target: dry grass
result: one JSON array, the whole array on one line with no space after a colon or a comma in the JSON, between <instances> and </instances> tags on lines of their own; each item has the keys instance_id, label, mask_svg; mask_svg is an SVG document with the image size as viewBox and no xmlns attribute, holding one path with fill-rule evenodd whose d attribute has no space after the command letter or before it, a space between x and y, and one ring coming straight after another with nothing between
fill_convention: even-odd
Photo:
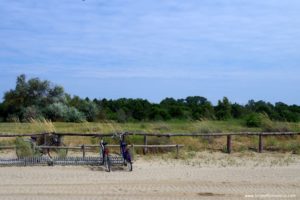
<instances>
[{"instance_id":1,"label":"dry grass","mask_svg":"<svg viewBox=\"0 0 300 200\"><path fill-rule=\"evenodd\" d=\"M49 121L45 120L39 121L33 120L29 123L0 123L0 132L5 133L28 133L51 132L53 131L62 132L95 133L96 132L101 133L105 133L121 131L132 131L150 133L165 133L169 132L180 133L192 133L199 132L203 133L216 132L237 132L250 131L254 132L263 130L263 128L250 128L245 126L244 122L240 120L218 121L177 121L159 122L155 122L117 123L113 121L93 122L74 123L54 122ZM271 125L277 130L281 130L300 131L300 123L295 123L275 122Z\"/></svg>"},{"instance_id":2,"label":"dry grass","mask_svg":"<svg viewBox=\"0 0 300 200\"><path fill-rule=\"evenodd\" d=\"M239 120L223 121L196 121L192 122L188 121L152 122L128 123L117 123L113 121L106 121L97 123L93 122L75 123L71 123L53 122L45 120L40 121L33 120L29 123L0 123L0 132L5 133L27 133L62 132L66 133L70 132L85 133L109 133L114 132L129 131L151 133L192 133L199 132L203 133L218 132L229 132L252 131L260 131L263 129L257 128L249 128L244 126L243 122ZM203 151L207 150L212 151L226 151L226 137L174 137L170 139L153 137L148 139L149 144L167 144L165 143L181 144L185 145L184 149L189 152L196 151ZM268 137L264 138L265 149L269 151L274 150L287 151L299 154L300 152L300 139L299 135L294 137ZM258 144L258 137L234 136L232 140L233 152L256 151ZM77 137L65 137L64 141L67 145L96 144L99 142L99 138ZM288 123L274 122L276 129L287 129L293 131L300 131L300 123ZM136 136L128 137L128 143L141 144L143 143L143 137ZM5 141L9 141L10 143L14 140L8 139L1 139L0 145ZM108 143L115 143L116 141L108 138Z\"/></svg>"}]
</instances>

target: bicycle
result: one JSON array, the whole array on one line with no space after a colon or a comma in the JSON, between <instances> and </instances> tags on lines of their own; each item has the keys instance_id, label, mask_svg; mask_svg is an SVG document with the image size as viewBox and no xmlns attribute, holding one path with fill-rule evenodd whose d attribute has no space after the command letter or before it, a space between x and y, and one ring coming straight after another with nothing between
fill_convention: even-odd
<instances>
[{"instance_id":1,"label":"bicycle","mask_svg":"<svg viewBox=\"0 0 300 200\"><path fill-rule=\"evenodd\" d=\"M37 156L47 156L51 159L54 157L50 154L53 154L53 152L61 157L66 157L68 152L68 150L67 148L63 149L57 149L45 148L41 148L39 147L48 146L61 146L66 147L66 145L61 141L59 141L59 136L54 134L50 134L52 135L47 135L46 137L42 136L31 136L31 138L26 142L29 142L33 153Z\"/></svg>"},{"instance_id":2,"label":"bicycle","mask_svg":"<svg viewBox=\"0 0 300 200\"><path fill-rule=\"evenodd\" d=\"M126 135L126 131L125 133L121 133L117 134L119 133L114 134L113 138L114 137L118 137L119 138L120 150L120 155L122 156L123 160L123 165L127 167L127 171L132 171L133 169L131 156L130 151L128 145L124 140L124 136Z\"/></svg>"},{"instance_id":3,"label":"bicycle","mask_svg":"<svg viewBox=\"0 0 300 200\"><path fill-rule=\"evenodd\" d=\"M102 139L100 142L100 147L101 151L100 156L102 156L102 163L101 163L105 168L107 172L110 172L111 170L111 161L109 155L109 150L106 145L107 145L107 142L104 142Z\"/></svg>"}]
</instances>

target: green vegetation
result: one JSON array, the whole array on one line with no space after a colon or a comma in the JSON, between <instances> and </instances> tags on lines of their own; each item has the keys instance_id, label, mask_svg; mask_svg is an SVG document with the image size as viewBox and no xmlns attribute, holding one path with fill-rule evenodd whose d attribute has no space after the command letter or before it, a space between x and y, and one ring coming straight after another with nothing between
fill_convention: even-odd
<instances>
[{"instance_id":1,"label":"green vegetation","mask_svg":"<svg viewBox=\"0 0 300 200\"><path fill-rule=\"evenodd\" d=\"M173 132L176 133L189 133L200 132L204 133L213 132L228 132L251 131L260 131L260 128L251 128L244 126L242 121L231 120L230 122L226 121L198 121L194 122L190 121L179 121L157 122L139 122L117 123L112 121L108 121L100 123L96 122L72 123L59 122L39 121L33 121L30 123L22 123L18 122L12 123L0 123L0 133L30 133L53 132L68 132L89 133L93 133L97 132L103 133L107 133L119 131L130 131L152 133L150 132L161 133ZM300 130L300 125L293 123L286 123L294 127L293 130Z\"/></svg>"},{"instance_id":2,"label":"green vegetation","mask_svg":"<svg viewBox=\"0 0 300 200\"><path fill-rule=\"evenodd\" d=\"M294 105L287 105L281 102L273 104L267 102L250 100L246 105L232 103L225 97L215 106L205 98L200 96L192 96L181 99L166 98L159 103L152 103L143 99L129 99L123 98L115 100L99 99L91 100L87 98L83 99L77 96L72 97L64 91L63 87L52 84L48 81L44 81L37 78L26 80L25 75L20 75L17 79L15 88L5 93L4 100L0 105L0 133L30 133L53 132L105 133L127 131L151 133L193 133L263 131L271 132L276 131L300 131L300 106ZM218 138L207 137L197 138L190 137L172 138L153 138L148 139L149 144L164 144L169 143L184 144L187 151L191 152L205 149L225 151L226 138L222 137ZM267 137L265 141L267 150L279 149L296 153L300 152L299 137L282 137L277 138ZM243 151L256 148L257 138L241 136L233 138L233 151ZM69 145L88 143L97 144L98 140L94 138L77 138L65 137L65 143ZM24 156L31 154L23 140L17 139L16 143L20 152L25 152ZM131 143L140 144L144 141L142 137L134 136L127 139ZM3 140L0 142L12 144L12 140ZM108 142L115 142L111 138Z\"/></svg>"},{"instance_id":3,"label":"green vegetation","mask_svg":"<svg viewBox=\"0 0 300 200\"><path fill-rule=\"evenodd\" d=\"M67 132L90 133L107 133L119 131L130 131L150 133L196 133L223 132L264 131L263 127L246 127L244 120L232 120L223 121L177 121L179 120L164 122L143 122L117 123L113 121L108 121L100 123L93 122L73 123L42 121L31 121L31 123L0 123L0 133L31 133L54 132ZM148 144L185 144L184 151L189 152L201 151L205 150L226 152L226 137L208 137L173 137L169 138L163 137L148 137ZM296 154L300 153L300 136L268 136L264 138L264 149L267 151L291 152ZM233 136L232 140L233 148L233 152L256 151L258 146L258 137L238 136ZM83 144L99 144L99 138L79 137L65 137L63 142L67 145L75 146ZM273 129L279 130L283 127L288 127L289 131L300 132L300 123L284 122L272 122ZM131 136L126 138L127 142L131 144L143 144L143 136ZM13 145L15 141L10 138L8 139L1 139L0 145L5 146ZM26 148L28 144L24 144L20 140L18 146L21 146L22 152L29 153ZM149 149L149 153L161 153L166 150L154 149ZM105 138L106 141L111 144L119 142L111 138ZM135 153L142 153L142 149L135 149ZM62 152L57 152L63 157Z\"/></svg>"},{"instance_id":4,"label":"green vegetation","mask_svg":"<svg viewBox=\"0 0 300 200\"><path fill-rule=\"evenodd\" d=\"M23 138L19 137L17 137L16 140L16 153L19 158L30 157L34 155L33 149L32 148L29 142L26 142Z\"/></svg>"},{"instance_id":5,"label":"green vegetation","mask_svg":"<svg viewBox=\"0 0 300 200\"><path fill-rule=\"evenodd\" d=\"M178 120L150 122L136 122L118 123L114 121L92 122L75 123L55 122L44 120L31 120L31 122L25 123L18 122L10 123L0 123L0 133L30 133L53 132L67 132L90 133L106 133L127 131L151 133L192 133L229 132L250 132L263 131L266 129L266 125L259 127L248 127L243 120L230 119L232 120L220 121L211 120L209 121L188 121ZM300 123L290 122L276 122L268 121L268 125L270 129L280 131L292 131L296 132L300 131Z\"/></svg>"},{"instance_id":6,"label":"green vegetation","mask_svg":"<svg viewBox=\"0 0 300 200\"><path fill-rule=\"evenodd\" d=\"M123 98L114 100L100 99L91 100L88 98L83 99L77 96L72 97L64 91L63 87L55 85L46 80L42 80L35 78L27 80L25 75L20 75L17 79L15 88L5 93L4 100L0 105L0 122L29 122L32 120L50 120L54 122L101 122L109 120L113 120L121 123L134 122L172 121L177 120L182 121L195 121L218 120L222 121L227 120L243 120L248 127L253 127L262 128L266 131L273 131L272 123L276 121L285 122L300 122L300 106L294 105L287 105L281 102L273 104L267 102L250 100L246 105L242 105L235 103L231 103L226 96L215 106L204 97L198 96L190 96L183 99L166 98L159 103L151 103L144 99L131 99Z\"/></svg>"}]
</instances>

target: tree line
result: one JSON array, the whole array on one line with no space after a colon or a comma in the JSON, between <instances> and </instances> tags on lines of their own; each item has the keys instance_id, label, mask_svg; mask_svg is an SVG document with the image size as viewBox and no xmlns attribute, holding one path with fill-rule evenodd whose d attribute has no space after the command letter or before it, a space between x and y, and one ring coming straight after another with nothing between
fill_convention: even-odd
<instances>
[{"instance_id":1,"label":"tree line","mask_svg":"<svg viewBox=\"0 0 300 200\"><path fill-rule=\"evenodd\" d=\"M226 97L218 101L217 105L213 105L209 100L204 97L198 96L190 96L183 99L166 98L159 103L152 103L147 100L143 99L120 98L115 100L109 99L95 99L91 100L88 98L83 99L78 96L72 96L66 93L63 87L56 85L46 80L41 80L38 78L34 78L27 80L25 75L21 75L17 77L15 88L5 92L3 101L0 105L0 121L5 122L17 122L15 121L27 122L33 119L46 119L54 121L73 122L113 120L120 122L139 121L163 121L175 119L184 120L217 120L240 119L248 118L250 123L255 126L255 120L261 116L277 121L300 122L300 106L296 105L290 105L280 102L273 104L268 102L251 100L245 105L241 105L237 103L233 103Z\"/></svg>"}]
</instances>

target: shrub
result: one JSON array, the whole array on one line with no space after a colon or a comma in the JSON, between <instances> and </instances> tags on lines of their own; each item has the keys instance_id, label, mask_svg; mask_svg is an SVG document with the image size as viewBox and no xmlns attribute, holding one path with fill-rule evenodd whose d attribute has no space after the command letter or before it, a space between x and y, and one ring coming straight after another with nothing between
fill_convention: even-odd
<instances>
[{"instance_id":1,"label":"shrub","mask_svg":"<svg viewBox=\"0 0 300 200\"><path fill-rule=\"evenodd\" d=\"M300 145L299 144L295 144L293 148L293 153L296 154L300 154Z\"/></svg>"},{"instance_id":2,"label":"shrub","mask_svg":"<svg viewBox=\"0 0 300 200\"><path fill-rule=\"evenodd\" d=\"M65 117L64 121L65 120L67 122L82 122L86 120L84 114L79 111L76 108L72 107L68 108L70 107L68 107Z\"/></svg>"},{"instance_id":3,"label":"shrub","mask_svg":"<svg viewBox=\"0 0 300 200\"><path fill-rule=\"evenodd\" d=\"M40 110L35 106L31 106L24 108L22 112L22 116L23 114L22 120L26 122L30 122L30 120L41 119L43 118L43 116Z\"/></svg>"},{"instance_id":4,"label":"shrub","mask_svg":"<svg viewBox=\"0 0 300 200\"><path fill-rule=\"evenodd\" d=\"M69 107L62 103L53 103L55 104L50 104L45 110L45 115L46 115L48 119L50 119L54 121L66 121L63 119L65 119L68 108Z\"/></svg>"},{"instance_id":5,"label":"shrub","mask_svg":"<svg viewBox=\"0 0 300 200\"><path fill-rule=\"evenodd\" d=\"M12 122L16 123L20 122L19 116L16 114L9 114L6 119L7 122Z\"/></svg>"},{"instance_id":6,"label":"shrub","mask_svg":"<svg viewBox=\"0 0 300 200\"><path fill-rule=\"evenodd\" d=\"M85 117L84 114L79 111L75 108L73 107L69 107L66 105L62 103L55 103L50 105L45 109L45 113L48 118L54 121L76 122L81 122L85 121Z\"/></svg>"},{"instance_id":7,"label":"shrub","mask_svg":"<svg viewBox=\"0 0 300 200\"><path fill-rule=\"evenodd\" d=\"M261 127L263 123L263 120L266 119L266 116L260 113L252 113L248 115L247 115L245 119L246 125L249 127Z\"/></svg>"},{"instance_id":8,"label":"shrub","mask_svg":"<svg viewBox=\"0 0 300 200\"><path fill-rule=\"evenodd\" d=\"M288 123L279 122L275 122L271 121L268 115L260 113L252 113L246 117L246 125L249 127L258 127L262 128L262 131L269 132L275 132L286 131L290 131L291 128L290 128Z\"/></svg>"},{"instance_id":9,"label":"shrub","mask_svg":"<svg viewBox=\"0 0 300 200\"><path fill-rule=\"evenodd\" d=\"M84 113L85 116L87 121L95 121L99 112L97 106L94 102L88 101L82 101L82 102L79 106L78 108L80 112Z\"/></svg>"},{"instance_id":10,"label":"shrub","mask_svg":"<svg viewBox=\"0 0 300 200\"><path fill-rule=\"evenodd\" d=\"M31 144L28 142L24 141L21 137L17 137L16 140L16 153L19 158L21 158L33 156L33 151L31 147Z\"/></svg>"},{"instance_id":11,"label":"shrub","mask_svg":"<svg viewBox=\"0 0 300 200\"><path fill-rule=\"evenodd\" d=\"M287 146L287 150L293 151L291 152L295 154L300 154L300 144L296 142L291 142L293 143L289 143Z\"/></svg>"},{"instance_id":12,"label":"shrub","mask_svg":"<svg viewBox=\"0 0 300 200\"><path fill-rule=\"evenodd\" d=\"M268 132L278 131L276 127L274 122L270 120L267 116L262 115L262 120L261 124L260 128L261 127L263 131Z\"/></svg>"},{"instance_id":13,"label":"shrub","mask_svg":"<svg viewBox=\"0 0 300 200\"><path fill-rule=\"evenodd\" d=\"M273 122L270 120L265 122L264 122L262 126L263 130L269 132L287 132L291 131L291 128L288 123L284 122Z\"/></svg>"}]
</instances>

